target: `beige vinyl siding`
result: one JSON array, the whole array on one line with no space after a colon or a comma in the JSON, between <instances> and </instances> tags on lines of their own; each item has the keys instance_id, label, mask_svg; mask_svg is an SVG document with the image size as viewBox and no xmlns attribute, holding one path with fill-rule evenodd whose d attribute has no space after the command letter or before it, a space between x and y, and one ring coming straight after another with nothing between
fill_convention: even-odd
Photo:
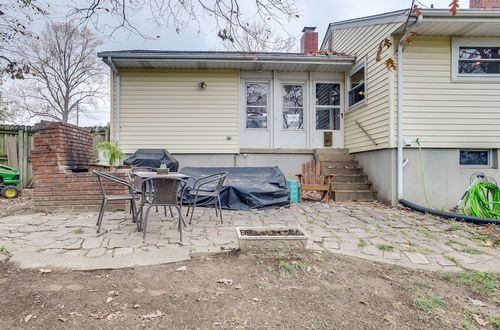
<instances>
[{"instance_id":1,"label":"beige vinyl siding","mask_svg":"<svg viewBox=\"0 0 500 330\"><path fill-rule=\"evenodd\" d=\"M404 137L413 142L419 137L422 147L439 148L498 148L500 144L500 82L483 82L479 81L469 82L452 82L452 37L437 37L423 36L414 38L413 44L405 49L404 60ZM500 45L500 37L495 43ZM395 97L398 91L394 89ZM394 130L395 137L398 130Z\"/></svg>"},{"instance_id":2,"label":"beige vinyl siding","mask_svg":"<svg viewBox=\"0 0 500 330\"><path fill-rule=\"evenodd\" d=\"M239 72L231 70L121 70L120 123L120 143L125 153L131 153L140 148L165 148L173 153L237 153L239 149ZM208 86L203 89L197 86L203 80Z\"/></svg>"},{"instance_id":3,"label":"beige vinyl siding","mask_svg":"<svg viewBox=\"0 0 500 330\"><path fill-rule=\"evenodd\" d=\"M383 63L392 53L392 49L386 49L382 55L383 62L376 62L376 56L378 45L384 38L388 38L391 34L400 24L383 24L344 29L332 30L332 46L334 50L357 56L357 61L366 58L366 75L365 79L366 99L365 105L349 110L347 101L344 119L344 145L352 152L358 152L391 147L390 129L391 125L391 101L390 97L391 75ZM357 120L378 144L374 145L357 124Z\"/></svg>"}]
</instances>

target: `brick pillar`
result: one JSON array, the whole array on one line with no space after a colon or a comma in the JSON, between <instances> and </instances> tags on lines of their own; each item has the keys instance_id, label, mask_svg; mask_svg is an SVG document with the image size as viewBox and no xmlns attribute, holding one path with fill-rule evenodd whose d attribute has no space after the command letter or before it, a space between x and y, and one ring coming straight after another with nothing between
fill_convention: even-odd
<instances>
[{"instance_id":1,"label":"brick pillar","mask_svg":"<svg viewBox=\"0 0 500 330\"><path fill-rule=\"evenodd\" d=\"M469 2L469 6L472 10L472 8L477 9L491 9L500 8L500 0L470 0Z\"/></svg>"},{"instance_id":2,"label":"brick pillar","mask_svg":"<svg viewBox=\"0 0 500 330\"><path fill-rule=\"evenodd\" d=\"M304 27L302 31L303 33L302 37L301 38L301 45L300 49L301 53L310 53L318 51L318 32L315 31L316 27Z\"/></svg>"},{"instance_id":3,"label":"brick pillar","mask_svg":"<svg viewBox=\"0 0 500 330\"><path fill-rule=\"evenodd\" d=\"M35 208L43 211L72 210L98 210L102 199L102 194L96 176L91 173L92 169L97 169L101 171L109 171L109 167L99 167L96 163L92 134L86 129L70 124L58 122L42 122L33 126L36 132L33 136L34 142L34 149L31 154L33 173L34 197ZM124 186L111 183L105 185L108 194L128 194L128 189ZM126 202L112 202L109 209L125 209ZM126 173L115 173L122 178L126 178Z\"/></svg>"}]
</instances>

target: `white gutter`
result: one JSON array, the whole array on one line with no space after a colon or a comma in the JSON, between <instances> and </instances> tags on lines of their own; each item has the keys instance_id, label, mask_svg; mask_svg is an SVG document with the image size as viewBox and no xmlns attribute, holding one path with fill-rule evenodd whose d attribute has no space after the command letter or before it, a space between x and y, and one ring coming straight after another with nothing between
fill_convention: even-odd
<instances>
[{"instance_id":1,"label":"white gutter","mask_svg":"<svg viewBox=\"0 0 500 330\"><path fill-rule=\"evenodd\" d=\"M108 57L108 62L116 78L116 95L114 104L115 124L114 126L115 130L114 139L115 141L119 141L120 137L120 97L121 81L119 72L115 66L111 58L112 57Z\"/></svg>"},{"instance_id":2,"label":"white gutter","mask_svg":"<svg viewBox=\"0 0 500 330\"><path fill-rule=\"evenodd\" d=\"M397 152L397 195L398 201L403 198L404 187L403 182L403 166L404 168L403 159L403 101L404 94L403 87L403 70L404 72L403 54L404 42L411 32L412 31L411 30L407 30L398 43L398 54L397 59L398 73L397 98L398 102L397 117L398 141ZM411 27L414 28L421 24L423 20L423 16L422 14L418 16L416 23Z\"/></svg>"}]
</instances>

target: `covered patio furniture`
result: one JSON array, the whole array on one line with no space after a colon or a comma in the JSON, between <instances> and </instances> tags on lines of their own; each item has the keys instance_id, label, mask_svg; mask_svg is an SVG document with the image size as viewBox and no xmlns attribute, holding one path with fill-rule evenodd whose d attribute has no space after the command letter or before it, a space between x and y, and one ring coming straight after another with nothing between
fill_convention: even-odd
<instances>
[{"instance_id":1,"label":"covered patio furniture","mask_svg":"<svg viewBox=\"0 0 500 330\"><path fill-rule=\"evenodd\" d=\"M194 181L192 189L189 192L190 200L186 216L188 216L191 209L190 224L191 224L194 211L197 202L199 197L209 198L213 198L216 216L220 215L221 224L223 222L222 213L222 209L220 197L220 193L224 182L229 172L221 172L202 177Z\"/></svg>"},{"instance_id":2,"label":"covered patio furniture","mask_svg":"<svg viewBox=\"0 0 500 330\"><path fill-rule=\"evenodd\" d=\"M135 194L133 186L125 180L122 179L110 174L94 170L93 173L97 176L100 187L103 197L99 214L97 222L97 232L99 234L104 214L108 201L130 201L132 217L135 224L137 221L137 212L136 208L135 201L136 194ZM128 188L129 194L107 194L105 187L105 182L126 186Z\"/></svg>"},{"instance_id":3,"label":"covered patio furniture","mask_svg":"<svg viewBox=\"0 0 500 330\"><path fill-rule=\"evenodd\" d=\"M191 200L191 196L188 191L193 190L193 183L198 179L213 174L223 172L229 173L220 192L220 200L222 209L238 210L261 209L288 207L290 204L290 193L285 176L278 167L185 167L179 172L190 177L187 181L187 187L184 199L184 204L189 204ZM196 206L213 205L213 198L210 197L198 196Z\"/></svg>"},{"instance_id":4,"label":"covered patio furniture","mask_svg":"<svg viewBox=\"0 0 500 330\"><path fill-rule=\"evenodd\" d=\"M182 179L166 175L159 175L147 178L142 181L142 192L141 204L139 213L141 221L141 227L143 231L143 239L146 239L148 217L151 207L155 206L172 207L177 209L179 218L178 221L178 229L180 233L180 239L182 242L182 225L185 224L182 214L182 198L186 184ZM144 215L144 207L148 204L145 213Z\"/></svg>"},{"instance_id":5,"label":"covered patio furniture","mask_svg":"<svg viewBox=\"0 0 500 330\"><path fill-rule=\"evenodd\" d=\"M124 165L139 166L143 166L155 168L160 168L162 164L172 172L176 172L179 166L179 162L165 149L145 148L140 148L135 153L123 161Z\"/></svg>"}]
</instances>

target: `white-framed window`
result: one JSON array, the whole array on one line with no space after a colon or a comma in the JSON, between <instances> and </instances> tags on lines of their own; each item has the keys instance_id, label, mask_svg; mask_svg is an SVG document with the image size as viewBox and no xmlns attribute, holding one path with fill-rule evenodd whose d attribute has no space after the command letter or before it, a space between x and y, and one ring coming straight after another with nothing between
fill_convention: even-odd
<instances>
[{"instance_id":1,"label":"white-framed window","mask_svg":"<svg viewBox=\"0 0 500 330\"><path fill-rule=\"evenodd\" d=\"M304 130L304 84L288 83L282 85L282 107L283 121L282 128L286 130Z\"/></svg>"},{"instance_id":2,"label":"white-framed window","mask_svg":"<svg viewBox=\"0 0 500 330\"><path fill-rule=\"evenodd\" d=\"M340 99L341 93L340 84L336 83L315 83L315 95L316 99L315 108L315 114L316 122L315 126L316 130L340 130L340 105L341 107Z\"/></svg>"},{"instance_id":3,"label":"white-framed window","mask_svg":"<svg viewBox=\"0 0 500 330\"><path fill-rule=\"evenodd\" d=\"M245 106L246 110L246 128L267 128L268 126L267 120L268 116L268 103L269 87L269 83L261 82L246 82L245 85L245 96L246 102Z\"/></svg>"},{"instance_id":4,"label":"white-framed window","mask_svg":"<svg viewBox=\"0 0 500 330\"><path fill-rule=\"evenodd\" d=\"M460 166L483 167L492 167L492 151L487 149L485 150L474 150L476 149L468 150L463 149L459 151L459 162Z\"/></svg>"},{"instance_id":5,"label":"white-framed window","mask_svg":"<svg viewBox=\"0 0 500 330\"><path fill-rule=\"evenodd\" d=\"M484 38L454 38L453 41L452 67L453 73L453 80L458 81L500 81L500 39Z\"/></svg>"},{"instance_id":6,"label":"white-framed window","mask_svg":"<svg viewBox=\"0 0 500 330\"><path fill-rule=\"evenodd\" d=\"M354 66L354 68L350 72L348 78L348 89L349 87L348 96L348 105L350 109L360 106L366 102L366 89L365 82L366 72L365 59L363 59Z\"/></svg>"}]
</instances>

